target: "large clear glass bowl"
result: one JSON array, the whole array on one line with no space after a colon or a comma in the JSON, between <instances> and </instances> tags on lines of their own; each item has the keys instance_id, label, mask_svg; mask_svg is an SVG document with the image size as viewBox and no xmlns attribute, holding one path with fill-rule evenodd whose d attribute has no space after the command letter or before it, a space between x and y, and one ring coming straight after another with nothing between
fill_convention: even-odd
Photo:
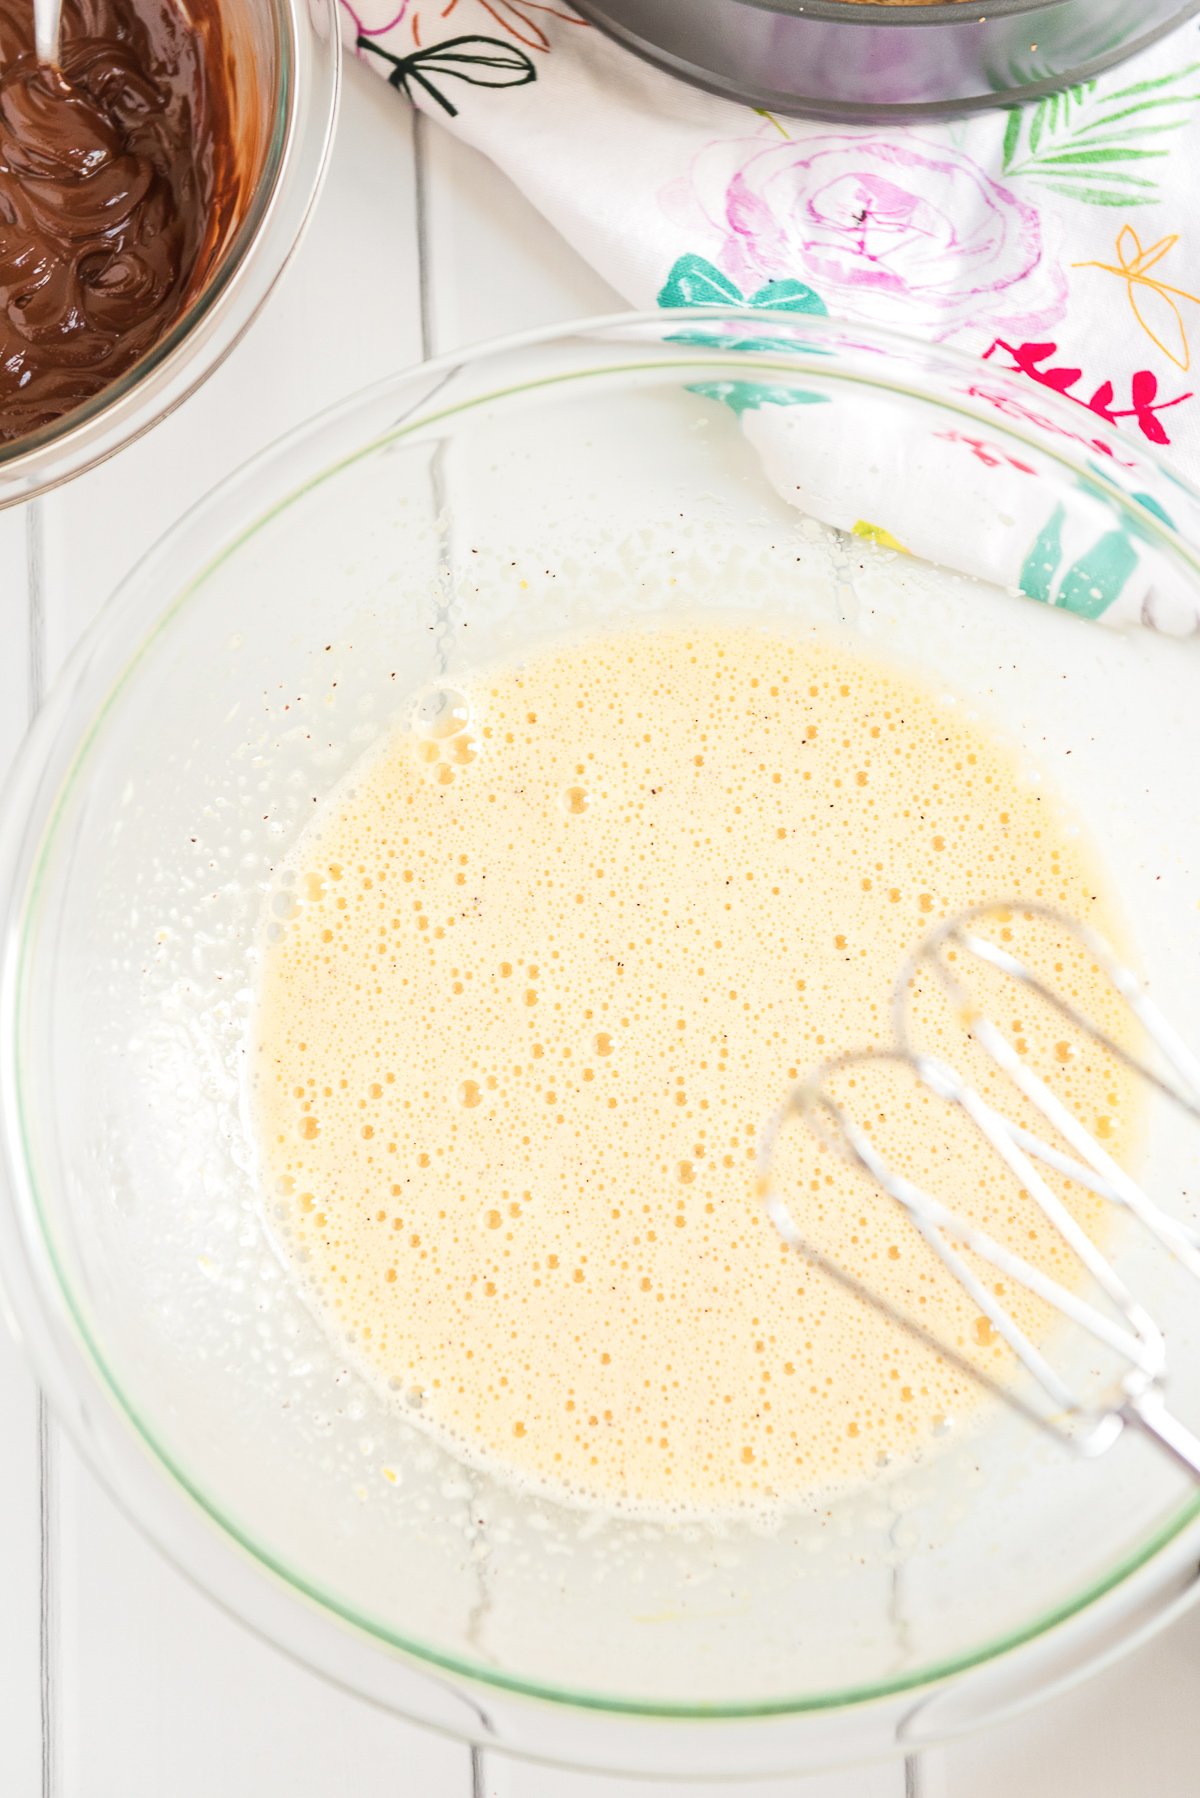
<instances>
[{"instance_id":1,"label":"large clear glass bowl","mask_svg":"<svg viewBox=\"0 0 1200 1798\"><path fill-rule=\"evenodd\" d=\"M337 110L341 61L336 0L221 0L233 128L238 153L239 201L182 314L153 350L94 398L44 429L0 446L0 507L32 498L107 458L165 417L219 365L251 323L293 253L309 217L325 171Z\"/></svg>"},{"instance_id":2,"label":"large clear glass bowl","mask_svg":"<svg viewBox=\"0 0 1200 1798\"><path fill-rule=\"evenodd\" d=\"M1196 1494L1144 1443L1126 1439L1098 1463L1079 1461L1008 1414L914 1472L772 1529L594 1521L464 1468L362 1379L291 1287L265 1227L241 1085L259 916L276 867L323 795L432 679L590 627L715 610L849 638L961 696L1059 788L1095 841L1141 968L1183 1027L1200 1017L1200 817L1188 773L1200 760L1200 642L1080 619L1111 596L1090 545L1124 568L1120 602L1180 626L1200 601L1200 501L1131 438L1015 374L826 318L698 311L611 320L485 349L394 377L282 442L190 512L124 584L67 667L11 780L1 846L4 948L0 1011L4 1173L0 1260L15 1325L81 1448L145 1531L222 1603L303 1659L401 1713L529 1755L680 1777L815 1766L917 1745L1023 1702L1131 1639L1182 1599L1200 1548ZM1128 1244L1121 1257L1169 1331L1175 1403L1200 1418L1200 1307L1172 1266ZM1151 1116L1144 1158L1153 1188L1186 1209L1196 1201L1184 1137Z\"/></svg>"}]
</instances>

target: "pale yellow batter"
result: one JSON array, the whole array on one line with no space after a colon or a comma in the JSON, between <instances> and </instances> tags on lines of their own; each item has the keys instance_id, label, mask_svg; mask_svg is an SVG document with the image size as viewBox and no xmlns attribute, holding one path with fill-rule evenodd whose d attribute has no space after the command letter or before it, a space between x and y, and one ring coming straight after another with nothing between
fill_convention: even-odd
<instances>
[{"instance_id":1,"label":"pale yellow batter","mask_svg":"<svg viewBox=\"0 0 1200 1798\"><path fill-rule=\"evenodd\" d=\"M886 1037L888 990L905 951L942 914L1013 892L1095 917L1098 876L1084 847L988 733L905 678L840 648L743 627L706 626L600 637L459 683L458 696L427 699L321 811L292 858L263 952L253 1099L284 1247L332 1326L426 1423L472 1455L543 1486L606 1502L707 1510L786 1499L920 1449L977 1400L972 1383L781 1245L754 1196L753 1155L763 1119L801 1069L839 1049ZM954 1342L1003 1370L990 1330L894 1211L796 1139L786 1177L819 1246ZM943 1138L929 1102L884 1079L878 1125L905 1166L926 1168L932 1144L971 1214L1049 1269L1070 1270L974 1139ZM1002 1020L1069 1102L1119 1150L1130 1126L1126 1086L1033 1011ZM1091 970L1047 941L1061 984L1113 1024ZM1005 1300L1036 1333L1045 1322L1013 1292ZM932 1041L954 1028L930 1008Z\"/></svg>"}]
</instances>

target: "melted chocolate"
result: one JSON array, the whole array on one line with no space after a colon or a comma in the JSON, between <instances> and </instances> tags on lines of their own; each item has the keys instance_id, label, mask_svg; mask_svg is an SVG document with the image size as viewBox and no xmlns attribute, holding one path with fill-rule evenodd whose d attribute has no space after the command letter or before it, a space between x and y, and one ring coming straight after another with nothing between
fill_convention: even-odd
<instances>
[{"instance_id":1,"label":"melted chocolate","mask_svg":"<svg viewBox=\"0 0 1200 1798\"><path fill-rule=\"evenodd\" d=\"M65 0L59 70L39 67L33 54L33 0L0 0L0 442L11 442L52 423L101 392L158 343L202 284L225 231L236 185L229 94L220 28L215 10L189 16L167 0Z\"/></svg>"}]
</instances>

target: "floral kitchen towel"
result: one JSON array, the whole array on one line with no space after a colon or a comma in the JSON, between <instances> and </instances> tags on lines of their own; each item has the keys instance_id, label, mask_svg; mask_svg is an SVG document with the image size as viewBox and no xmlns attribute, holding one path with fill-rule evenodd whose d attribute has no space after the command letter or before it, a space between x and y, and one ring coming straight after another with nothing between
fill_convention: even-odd
<instances>
[{"instance_id":1,"label":"floral kitchen towel","mask_svg":"<svg viewBox=\"0 0 1200 1798\"><path fill-rule=\"evenodd\" d=\"M947 122L849 127L775 116L697 90L645 64L563 7L534 0L381 0L341 0L348 44L418 105L495 160L568 240L635 306L777 302L784 281L790 307L863 319L954 346L1078 406L1080 442L1108 454L1094 420L1166 451L1183 474L1200 478L1200 398L1191 378L1193 338L1200 347L1200 219L1191 200L1200 159L1200 34L1193 23L1101 78L1031 104ZM1091 599L1092 614L1117 623L1139 616L1173 631L1198 627L1194 603L1156 592L1145 556L1118 588ZM763 416L744 419L782 490L795 490L778 472L794 422ZM1043 525L1029 543L1015 536L995 577L1031 588L1021 577ZM907 544L919 553L962 566L951 545ZM1064 564L1064 581L1035 596L1064 604L1074 564ZM816 513L841 525L835 497Z\"/></svg>"}]
</instances>

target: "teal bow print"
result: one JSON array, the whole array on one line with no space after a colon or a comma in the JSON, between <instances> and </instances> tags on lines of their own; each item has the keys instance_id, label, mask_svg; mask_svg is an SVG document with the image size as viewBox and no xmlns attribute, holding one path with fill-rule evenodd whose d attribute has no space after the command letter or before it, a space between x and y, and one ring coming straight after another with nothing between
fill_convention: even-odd
<instances>
[{"instance_id":1,"label":"teal bow print","mask_svg":"<svg viewBox=\"0 0 1200 1798\"><path fill-rule=\"evenodd\" d=\"M826 315L826 305L811 287L796 279L772 280L747 298L731 279L707 259L695 253L688 253L677 259L657 297L657 305L662 308L694 307L717 304L746 306L757 310Z\"/></svg>"},{"instance_id":2,"label":"teal bow print","mask_svg":"<svg viewBox=\"0 0 1200 1798\"><path fill-rule=\"evenodd\" d=\"M741 306L774 314L828 315L825 304L813 289L797 279L773 280L747 297L725 273L700 254L690 253L678 257L656 299L661 308L684 308L717 305ZM828 396L776 382L722 380L691 385L689 391L723 402L738 416L766 405L825 404ZM717 331L699 329L672 333L669 340L728 351L777 353L801 346L817 354L817 346L790 345L784 338L733 337Z\"/></svg>"}]
</instances>

